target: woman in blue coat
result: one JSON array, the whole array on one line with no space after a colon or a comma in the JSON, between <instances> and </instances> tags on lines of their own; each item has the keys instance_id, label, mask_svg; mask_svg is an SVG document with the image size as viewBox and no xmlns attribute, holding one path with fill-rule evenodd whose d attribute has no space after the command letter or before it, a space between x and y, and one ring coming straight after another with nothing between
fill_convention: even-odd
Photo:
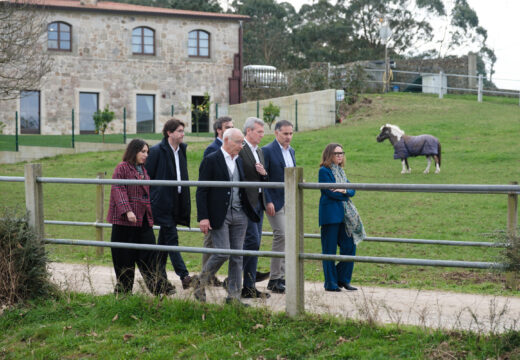
<instances>
[{"instance_id":1,"label":"woman in blue coat","mask_svg":"<svg viewBox=\"0 0 520 360\"><path fill-rule=\"evenodd\" d=\"M361 221L357 224L352 224L352 214L350 210L353 206L349 199L356 194L354 189L321 189L321 196L319 206L319 223L321 230L322 253L336 255L338 245L340 247L340 255L349 255L354 256L356 252L356 247L353 237L359 235L359 230L364 237ZM345 161L345 153L341 145L333 143L327 145L323 152L319 172L319 183L349 183L343 169ZM357 289L350 285L354 264L353 262L345 262L323 261L323 265L325 280L324 286L326 291L340 292L342 288L352 291Z\"/></svg>"}]
</instances>

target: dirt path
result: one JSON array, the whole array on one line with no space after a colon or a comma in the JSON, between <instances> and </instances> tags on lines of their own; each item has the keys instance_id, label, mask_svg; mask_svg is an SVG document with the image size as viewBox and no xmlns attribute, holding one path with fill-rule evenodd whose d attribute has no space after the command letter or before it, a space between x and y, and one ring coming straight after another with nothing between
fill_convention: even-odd
<instances>
[{"instance_id":1,"label":"dirt path","mask_svg":"<svg viewBox=\"0 0 520 360\"><path fill-rule=\"evenodd\" d=\"M484 332L502 332L506 330L520 328L520 297L511 297L467 294L435 291L365 287L359 287L358 291L351 292L343 291L339 293L325 292L321 283L305 282L305 311L315 313L326 313L339 317L345 317L377 322L415 325L434 328L469 330ZM97 294L112 293L115 280L113 268L104 266L94 266L60 263L52 263L50 267L53 281L60 285L62 289ZM285 295L271 294L271 299L261 299L243 300L253 306L266 306L276 311L285 311ZM172 272L167 275L177 288L176 298L193 298L192 289L183 290L178 277ZM225 289L212 287L207 290L208 302L222 303L225 296ZM142 280L137 270L137 280L133 290L143 292ZM259 290L266 291L267 281L256 284Z\"/></svg>"}]
</instances>

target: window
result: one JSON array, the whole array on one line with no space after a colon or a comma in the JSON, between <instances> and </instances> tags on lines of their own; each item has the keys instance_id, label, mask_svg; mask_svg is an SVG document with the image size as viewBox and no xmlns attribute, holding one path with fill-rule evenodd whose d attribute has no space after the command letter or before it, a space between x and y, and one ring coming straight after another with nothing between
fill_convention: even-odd
<instances>
[{"instance_id":1,"label":"window","mask_svg":"<svg viewBox=\"0 0 520 360\"><path fill-rule=\"evenodd\" d=\"M132 50L133 54L150 55L155 55L155 49L154 30L146 27L138 27L132 30Z\"/></svg>"},{"instance_id":2,"label":"window","mask_svg":"<svg viewBox=\"0 0 520 360\"><path fill-rule=\"evenodd\" d=\"M40 134L40 91L22 91L20 97L20 126L22 134Z\"/></svg>"},{"instance_id":3,"label":"window","mask_svg":"<svg viewBox=\"0 0 520 360\"><path fill-rule=\"evenodd\" d=\"M95 128L95 124L93 118L93 114L99 109L98 105L98 101L99 93L80 92L80 100L79 104L80 112L79 116L80 122L80 134L94 134L96 129Z\"/></svg>"},{"instance_id":4,"label":"window","mask_svg":"<svg viewBox=\"0 0 520 360\"><path fill-rule=\"evenodd\" d=\"M136 133L155 133L155 95L137 95L136 104Z\"/></svg>"},{"instance_id":5,"label":"window","mask_svg":"<svg viewBox=\"0 0 520 360\"><path fill-rule=\"evenodd\" d=\"M191 57L205 57L209 58L209 53L210 48L209 41L210 36L209 33L202 30L194 30L189 33L188 42L188 55Z\"/></svg>"},{"instance_id":6,"label":"window","mask_svg":"<svg viewBox=\"0 0 520 360\"><path fill-rule=\"evenodd\" d=\"M71 26L63 22L53 22L48 25L48 32L47 30L48 38L48 49L52 50L63 51L71 51Z\"/></svg>"}]
</instances>

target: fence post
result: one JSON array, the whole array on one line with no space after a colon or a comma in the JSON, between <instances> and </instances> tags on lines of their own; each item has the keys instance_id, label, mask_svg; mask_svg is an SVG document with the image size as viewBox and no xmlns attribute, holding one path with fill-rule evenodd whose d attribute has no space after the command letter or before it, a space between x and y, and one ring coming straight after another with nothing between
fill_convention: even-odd
<instances>
[{"instance_id":1,"label":"fence post","mask_svg":"<svg viewBox=\"0 0 520 360\"><path fill-rule=\"evenodd\" d=\"M478 76L478 102L482 102L483 83L483 76L484 75L480 74Z\"/></svg>"},{"instance_id":2,"label":"fence post","mask_svg":"<svg viewBox=\"0 0 520 360\"><path fill-rule=\"evenodd\" d=\"M215 120L218 119L219 116L218 111L218 103L215 103Z\"/></svg>"},{"instance_id":3,"label":"fence post","mask_svg":"<svg viewBox=\"0 0 520 360\"><path fill-rule=\"evenodd\" d=\"M257 113L256 117L259 118L259 100L257 100Z\"/></svg>"},{"instance_id":4,"label":"fence post","mask_svg":"<svg viewBox=\"0 0 520 360\"><path fill-rule=\"evenodd\" d=\"M173 118L174 114L174 106L172 103L171 108L171 115Z\"/></svg>"},{"instance_id":5,"label":"fence post","mask_svg":"<svg viewBox=\"0 0 520 360\"><path fill-rule=\"evenodd\" d=\"M15 151L18 152L19 150L19 144L18 127L18 111L16 111L15 116Z\"/></svg>"},{"instance_id":6,"label":"fence post","mask_svg":"<svg viewBox=\"0 0 520 360\"><path fill-rule=\"evenodd\" d=\"M37 182L37 178L42 176L42 164L27 164L24 166L25 174L25 191L26 207L28 214L29 225L33 227L40 240L44 238L44 227L43 204L43 193L42 184Z\"/></svg>"},{"instance_id":7,"label":"fence post","mask_svg":"<svg viewBox=\"0 0 520 360\"><path fill-rule=\"evenodd\" d=\"M438 85L439 93L439 99L443 99L443 71L440 71L439 74L439 87Z\"/></svg>"},{"instance_id":8,"label":"fence post","mask_svg":"<svg viewBox=\"0 0 520 360\"><path fill-rule=\"evenodd\" d=\"M517 236L518 216L518 195L515 193L508 193L508 207L507 228L507 232L508 242L513 252L514 251L520 251L520 241ZM507 272L506 275L506 283L508 287L514 290L518 289L519 282L518 275L513 272ZM518 185L518 182L514 181L510 183L513 185Z\"/></svg>"},{"instance_id":9,"label":"fence post","mask_svg":"<svg viewBox=\"0 0 520 360\"><path fill-rule=\"evenodd\" d=\"M296 98L295 103L295 130L297 133L298 129L298 101Z\"/></svg>"},{"instance_id":10,"label":"fence post","mask_svg":"<svg viewBox=\"0 0 520 360\"><path fill-rule=\"evenodd\" d=\"M72 117L71 115L72 123L72 148L75 148L75 140L74 135L75 137L74 131L75 133L74 126L74 109L72 109Z\"/></svg>"},{"instance_id":11,"label":"fence post","mask_svg":"<svg viewBox=\"0 0 520 360\"><path fill-rule=\"evenodd\" d=\"M104 219L104 185L99 183L96 187L96 223L103 223ZM96 226L96 241L104 241L104 234L103 227ZM97 247L96 252L98 256L102 256L104 252L104 247ZM97 179L104 179L106 173L100 172L97 175Z\"/></svg>"},{"instance_id":12,"label":"fence post","mask_svg":"<svg viewBox=\"0 0 520 360\"><path fill-rule=\"evenodd\" d=\"M124 107L123 110L123 144L126 144L126 107Z\"/></svg>"},{"instance_id":13,"label":"fence post","mask_svg":"<svg viewBox=\"0 0 520 360\"><path fill-rule=\"evenodd\" d=\"M303 266L304 262L300 259L299 254L303 252L304 248L303 215L303 190L297 185L303 181L303 168L299 167L290 167L285 169L285 262L286 284L286 311L289 316L296 316L304 312L304 277Z\"/></svg>"}]
</instances>

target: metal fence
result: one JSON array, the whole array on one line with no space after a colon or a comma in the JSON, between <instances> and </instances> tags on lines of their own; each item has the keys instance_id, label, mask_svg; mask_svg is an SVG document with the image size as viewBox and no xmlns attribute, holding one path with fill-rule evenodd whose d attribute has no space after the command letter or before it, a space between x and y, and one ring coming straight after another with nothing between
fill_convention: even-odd
<instances>
[{"instance_id":1,"label":"metal fence","mask_svg":"<svg viewBox=\"0 0 520 360\"><path fill-rule=\"evenodd\" d=\"M303 209L303 189L314 190L334 187L367 191L486 194L502 194L508 197L507 231L511 246L518 246L516 232L518 224L518 197L520 186L516 184L504 185L456 185L424 184L377 184L355 183L341 184L303 183L303 168L285 168L285 183L188 181L92 179L42 177L41 164L26 164L24 177L12 177L0 176L0 181L17 182L25 182L26 207L29 213L29 223L46 243L88 246L130 248L163 251L172 251L202 253L285 258L286 266L286 311L291 317L304 312L304 277L303 268L305 259L390 264L490 269L504 269L505 265L501 263L422 259L358 256L328 255L304 252L303 237L320 237L316 234L304 234L303 229L304 216ZM285 252L212 249L195 247L148 245L66 239L44 238L44 224L82 226L94 226L102 233L103 228L112 226L103 222L103 216L97 215L97 221L93 223L50 220L44 221L43 210L43 187L45 183L80 184L97 184L99 190L103 185L122 184L139 184L167 186L255 187L272 188L284 188L285 192L286 232L285 237ZM488 242L477 242L371 237L366 241L374 241L461 246L481 246L492 247L505 245ZM103 198L98 196L97 202L102 208L104 203ZM180 228L181 231L200 231L195 229ZM265 235L273 235L266 232Z\"/></svg>"},{"instance_id":2,"label":"metal fence","mask_svg":"<svg viewBox=\"0 0 520 360\"><path fill-rule=\"evenodd\" d=\"M437 94L442 99L445 94L452 92L476 94L478 103L483 101L483 95L500 95L518 98L520 107L520 91L509 90L489 89L484 89L484 78L482 74L475 76L469 75L445 73L441 71L437 73L419 72L409 71L393 70L391 74L386 74L385 69L364 69L372 80L366 80L367 83L375 83L382 84L384 89L390 90L402 91L401 87L404 86L410 90L415 90L420 92ZM462 78L474 81L476 85L475 87L461 87L449 86L449 78ZM393 74L406 76L420 78L420 83L415 82L397 81L393 81ZM431 81L425 84L423 79L430 79Z\"/></svg>"}]
</instances>

